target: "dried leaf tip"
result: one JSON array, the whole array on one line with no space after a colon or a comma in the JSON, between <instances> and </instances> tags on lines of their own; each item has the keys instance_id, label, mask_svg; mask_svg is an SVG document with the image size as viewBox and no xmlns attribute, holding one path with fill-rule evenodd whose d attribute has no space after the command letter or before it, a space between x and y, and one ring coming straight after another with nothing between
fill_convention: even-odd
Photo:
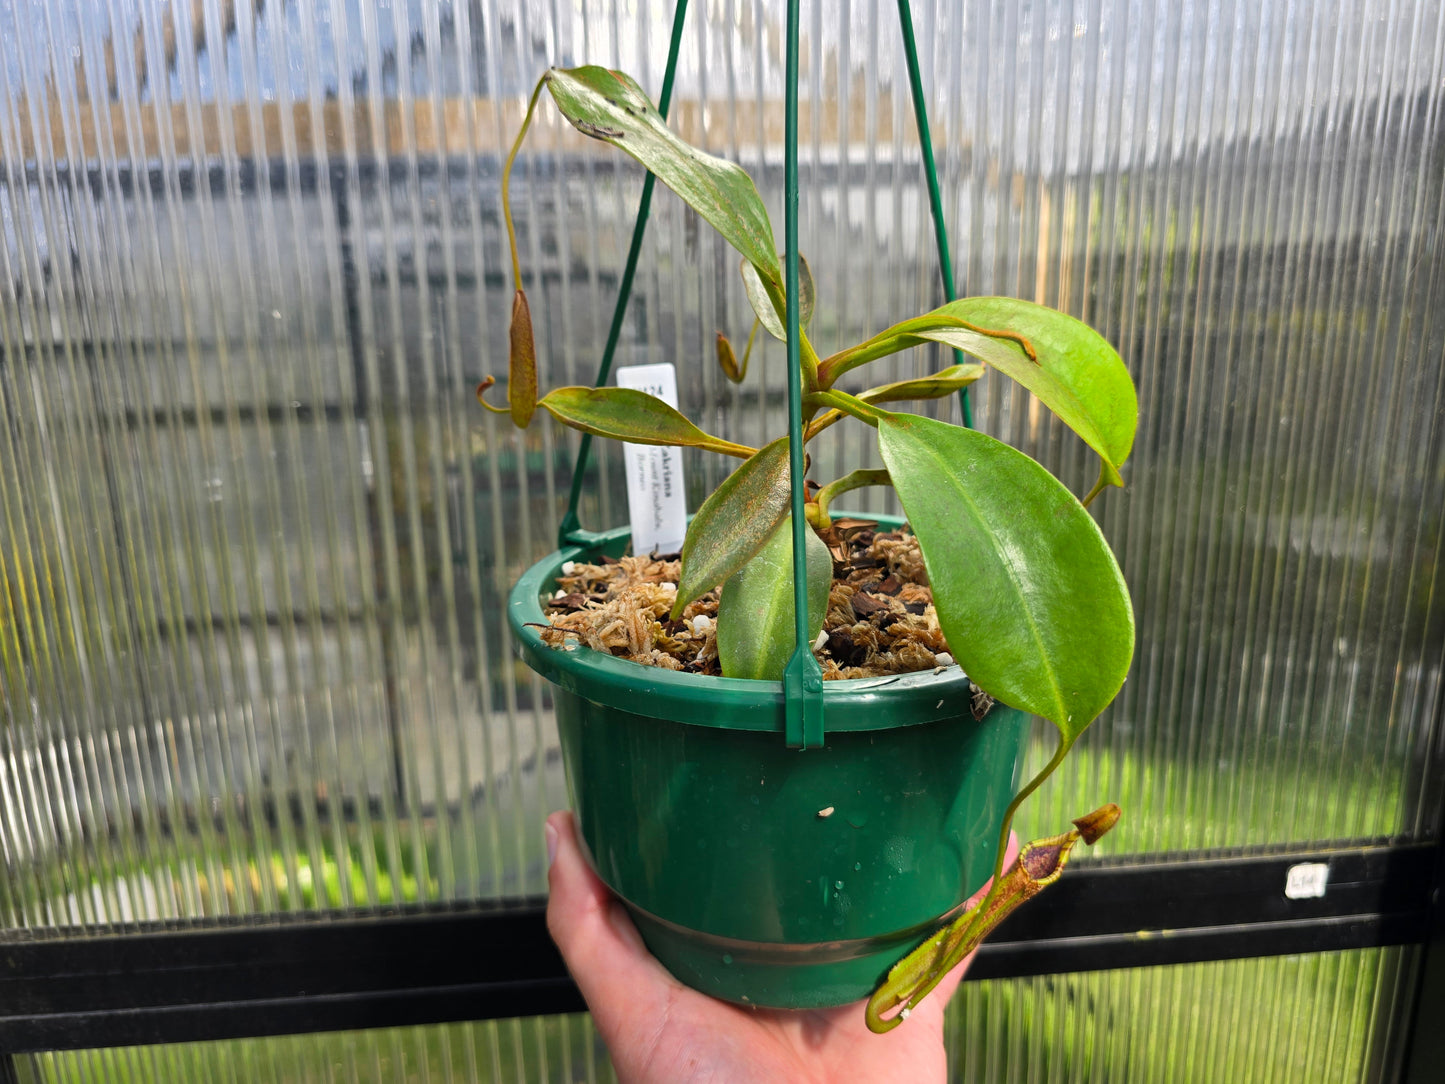
<instances>
[{"instance_id":1,"label":"dried leaf tip","mask_svg":"<svg viewBox=\"0 0 1445 1084\"><path fill-rule=\"evenodd\" d=\"M523 290L519 286L514 295L510 328L510 356L508 400L514 425L526 429L536 408L538 383L537 376L536 351L529 305Z\"/></svg>"},{"instance_id":2,"label":"dried leaf tip","mask_svg":"<svg viewBox=\"0 0 1445 1084\"><path fill-rule=\"evenodd\" d=\"M1109 803L1082 817L1076 819L1072 822L1078 830L1080 836L1087 845L1092 845L1115 826L1121 814L1120 807L1114 803Z\"/></svg>"},{"instance_id":3,"label":"dried leaf tip","mask_svg":"<svg viewBox=\"0 0 1445 1084\"><path fill-rule=\"evenodd\" d=\"M716 334L716 352L719 365L726 377L733 383L740 383L743 378L734 350L729 339L719 330Z\"/></svg>"}]
</instances>

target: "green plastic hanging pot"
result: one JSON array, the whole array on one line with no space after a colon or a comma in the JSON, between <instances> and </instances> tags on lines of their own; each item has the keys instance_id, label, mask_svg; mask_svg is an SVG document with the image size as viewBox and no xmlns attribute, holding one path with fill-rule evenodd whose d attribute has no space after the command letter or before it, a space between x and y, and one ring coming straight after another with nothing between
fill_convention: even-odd
<instances>
[{"instance_id":1,"label":"green plastic hanging pot","mask_svg":"<svg viewBox=\"0 0 1445 1084\"><path fill-rule=\"evenodd\" d=\"M982 722L972 718L970 683L957 667L935 673L825 683L825 745L804 752L785 747L783 694L779 683L702 676L646 667L579 646L553 648L540 639L541 607L564 563L624 553L629 534L625 528L597 536L593 545L556 551L527 571L510 594L509 620L527 664L551 682L571 800L589 859L598 875L624 901L650 950L683 983L732 1002L783 1008L813 1008L846 1004L869 995L889 968L959 908L990 876L1003 813L1017 788L1030 717L997 703Z\"/></svg>"}]
</instances>

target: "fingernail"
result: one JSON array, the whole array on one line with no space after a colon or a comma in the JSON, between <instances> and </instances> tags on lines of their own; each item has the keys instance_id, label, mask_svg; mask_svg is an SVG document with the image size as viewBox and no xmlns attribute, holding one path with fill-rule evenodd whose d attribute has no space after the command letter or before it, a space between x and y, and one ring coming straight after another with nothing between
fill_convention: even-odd
<instances>
[{"instance_id":1,"label":"fingernail","mask_svg":"<svg viewBox=\"0 0 1445 1084\"><path fill-rule=\"evenodd\" d=\"M558 843L558 834L556 829L549 820L545 825L545 837L548 869L550 869L555 861Z\"/></svg>"}]
</instances>

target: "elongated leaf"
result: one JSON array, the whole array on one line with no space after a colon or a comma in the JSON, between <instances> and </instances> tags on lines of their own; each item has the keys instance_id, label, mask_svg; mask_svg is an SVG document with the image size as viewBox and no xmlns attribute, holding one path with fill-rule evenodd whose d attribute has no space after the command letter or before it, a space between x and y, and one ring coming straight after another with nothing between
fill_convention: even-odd
<instances>
[{"instance_id":1,"label":"elongated leaf","mask_svg":"<svg viewBox=\"0 0 1445 1084\"><path fill-rule=\"evenodd\" d=\"M586 66L573 69L551 69L545 77L550 93L563 115L582 133L611 143L633 157L692 207L769 280L781 284L782 280L771 223L752 179L737 165L698 151L674 135L639 85L625 74L597 66Z\"/></svg>"},{"instance_id":2,"label":"elongated leaf","mask_svg":"<svg viewBox=\"0 0 1445 1084\"><path fill-rule=\"evenodd\" d=\"M744 458L753 454L754 449L706 434L670 405L642 391L616 387L597 388L570 386L552 390L538 404L565 425L583 432L638 444L695 447Z\"/></svg>"},{"instance_id":3,"label":"elongated leaf","mask_svg":"<svg viewBox=\"0 0 1445 1084\"><path fill-rule=\"evenodd\" d=\"M935 311L983 327L1013 332L1029 340L1038 358L1032 361L1017 344L964 328L941 327L917 332L918 336L967 351L1023 385L1103 458L1105 479L1113 485L1124 484L1118 470L1131 453L1137 425L1137 398L1134 385L1118 353L1101 335L1079 320L1058 311L1027 301L1002 297L974 297L952 302Z\"/></svg>"},{"instance_id":4,"label":"elongated leaf","mask_svg":"<svg viewBox=\"0 0 1445 1084\"><path fill-rule=\"evenodd\" d=\"M879 421L879 449L923 552L940 623L953 654L977 686L1006 703L1048 718L1072 741L1107 705L1121 688L1133 655L1134 627L1130 598L1116 561L1094 520L1062 484L1031 458L983 434L914 415L893 414Z\"/></svg>"},{"instance_id":5,"label":"elongated leaf","mask_svg":"<svg viewBox=\"0 0 1445 1084\"><path fill-rule=\"evenodd\" d=\"M769 334L781 341L786 341L786 313L779 311L772 301L763 280L750 262L744 261L740 268L746 296L757 317ZM799 261L800 328L806 330L814 314L816 293L813 278L805 257L800 254ZM784 296L781 289L777 292L780 297Z\"/></svg>"},{"instance_id":6,"label":"elongated leaf","mask_svg":"<svg viewBox=\"0 0 1445 1084\"><path fill-rule=\"evenodd\" d=\"M680 584L671 617L679 618L686 604L728 579L760 549L789 508L789 470L788 437L781 437L765 446L736 469L704 502L689 525L681 556Z\"/></svg>"},{"instance_id":7,"label":"elongated leaf","mask_svg":"<svg viewBox=\"0 0 1445 1084\"><path fill-rule=\"evenodd\" d=\"M943 398L976 381L984 372L984 366L979 364L961 364L951 366L929 376L885 385L870 389L859 394L860 399L873 404L888 402Z\"/></svg>"},{"instance_id":8,"label":"elongated leaf","mask_svg":"<svg viewBox=\"0 0 1445 1084\"><path fill-rule=\"evenodd\" d=\"M795 646L792 517L786 514L755 555L724 583L717 615L719 659L724 676L779 681ZM807 553L809 642L816 638L826 614L832 579L832 557L822 539L810 528L805 531Z\"/></svg>"}]
</instances>

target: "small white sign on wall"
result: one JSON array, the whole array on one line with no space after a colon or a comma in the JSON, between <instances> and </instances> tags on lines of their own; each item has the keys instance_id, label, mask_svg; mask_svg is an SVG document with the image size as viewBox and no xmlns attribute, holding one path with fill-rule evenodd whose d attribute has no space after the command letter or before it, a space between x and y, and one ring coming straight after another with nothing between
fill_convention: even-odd
<instances>
[{"instance_id":1,"label":"small white sign on wall","mask_svg":"<svg viewBox=\"0 0 1445 1084\"><path fill-rule=\"evenodd\" d=\"M1328 880L1328 863L1299 863L1288 868L1285 890L1286 897L1294 900L1302 899L1321 898L1325 896Z\"/></svg>"},{"instance_id":2,"label":"small white sign on wall","mask_svg":"<svg viewBox=\"0 0 1445 1084\"><path fill-rule=\"evenodd\" d=\"M624 443L624 450L633 552L640 554L652 552L675 553L681 550L686 528L686 510L681 448ZM617 386L646 392L677 408L678 402L675 365L666 363L623 367L616 370Z\"/></svg>"}]
</instances>

